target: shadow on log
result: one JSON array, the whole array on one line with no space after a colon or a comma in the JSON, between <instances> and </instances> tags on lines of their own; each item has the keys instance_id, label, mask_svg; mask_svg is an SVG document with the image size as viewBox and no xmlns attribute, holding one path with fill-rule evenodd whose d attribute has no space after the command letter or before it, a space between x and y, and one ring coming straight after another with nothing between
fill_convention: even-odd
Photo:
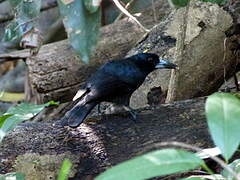
<instances>
[{"instance_id":1,"label":"shadow on log","mask_svg":"<svg viewBox=\"0 0 240 180\"><path fill-rule=\"evenodd\" d=\"M40 176L36 179L46 179L50 177L55 178L59 169L61 163L64 158L69 158L74 164L71 176L80 179L88 175L94 176L103 171L111 166L141 154L145 153L147 149L156 143L168 141L179 141L203 147L211 147L212 143L208 133L206 121L204 113L204 98L197 98L199 99L182 101L171 104L162 105L158 107L151 107L139 110L139 114L136 123L131 120L127 114L109 115L102 117L93 116L89 118L87 123L82 124L79 128L74 129L62 128L58 125L59 121L52 123L24 123L5 137L0 147L0 173L4 173L13 171L22 172L26 174L28 180L36 178L36 173Z\"/></svg>"}]
</instances>

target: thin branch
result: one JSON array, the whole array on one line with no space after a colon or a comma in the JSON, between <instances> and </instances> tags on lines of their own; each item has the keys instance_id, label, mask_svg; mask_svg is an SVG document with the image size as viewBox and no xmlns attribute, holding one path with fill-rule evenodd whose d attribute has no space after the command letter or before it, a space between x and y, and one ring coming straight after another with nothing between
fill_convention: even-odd
<instances>
[{"instance_id":1,"label":"thin branch","mask_svg":"<svg viewBox=\"0 0 240 180\"><path fill-rule=\"evenodd\" d=\"M157 22L157 14L155 6L155 0L152 0L152 7L153 13L154 21Z\"/></svg>"},{"instance_id":2,"label":"thin branch","mask_svg":"<svg viewBox=\"0 0 240 180\"><path fill-rule=\"evenodd\" d=\"M122 14L123 13L139 25L144 31L148 32L150 31L146 28L133 16L124 8L118 0L112 0L117 7L118 7L121 12L122 10Z\"/></svg>"},{"instance_id":3,"label":"thin branch","mask_svg":"<svg viewBox=\"0 0 240 180\"><path fill-rule=\"evenodd\" d=\"M63 26L62 18L59 17L48 29L47 33L44 38L43 44L46 44L51 42L51 40L56 34Z\"/></svg>"},{"instance_id":4,"label":"thin branch","mask_svg":"<svg viewBox=\"0 0 240 180\"><path fill-rule=\"evenodd\" d=\"M132 0L126 4L125 9L128 10L131 6L132 4L135 0ZM115 22L119 20L123 17L124 13L121 11L121 13L119 15L115 20Z\"/></svg>"},{"instance_id":5,"label":"thin branch","mask_svg":"<svg viewBox=\"0 0 240 180\"><path fill-rule=\"evenodd\" d=\"M26 50L17 51L8 53L0 54L0 63L8 61L12 61L20 59L25 59L32 56L30 55L29 50L26 49Z\"/></svg>"},{"instance_id":6,"label":"thin branch","mask_svg":"<svg viewBox=\"0 0 240 180\"><path fill-rule=\"evenodd\" d=\"M15 16L11 13L7 13L9 14L0 14L0 23L8 21L13 19L14 17Z\"/></svg>"}]
</instances>

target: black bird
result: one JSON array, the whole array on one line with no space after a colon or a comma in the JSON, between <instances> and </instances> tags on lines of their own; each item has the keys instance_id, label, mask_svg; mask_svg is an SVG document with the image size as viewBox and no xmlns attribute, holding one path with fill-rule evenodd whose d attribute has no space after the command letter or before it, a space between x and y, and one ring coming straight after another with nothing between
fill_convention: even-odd
<instances>
[{"instance_id":1,"label":"black bird","mask_svg":"<svg viewBox=\"0 0 240 180\"><path fill-rule=\"evenodd\" d=\"M71 127L75 127L79 126L95 106L100 103L104 101L116 103L122 105L126 109L130 110L129 105L130 98L133 92L142 84L146 77L149 73L156 69L175 69L177 66L169 61L161 59L158 55L150 53L141 53L122 60L113 60L108 62L99 68L87 81L85 85L83 90L81 89L75 96L73 100L78 99L79 101L71 110L67 112L63 118L62 124L67 125Z\"/></svg>"}]
</instances>

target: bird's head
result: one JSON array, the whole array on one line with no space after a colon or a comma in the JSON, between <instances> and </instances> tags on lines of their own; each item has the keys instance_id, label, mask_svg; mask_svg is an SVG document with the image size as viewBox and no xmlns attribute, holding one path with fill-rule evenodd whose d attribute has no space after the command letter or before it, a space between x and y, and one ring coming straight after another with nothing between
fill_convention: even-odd
<instances>
[{"instance_id":1,"label":"bird's head","mask_svg":"<svg viewBox=\"0 0 240 180\"><path fill-rule=\"evenodd\" d=\"M177 65L172 63L167 60L161 58L160 59L158 55L151 53L140 53L138 54L133 56L134 62L140 69L146 71L150 73L151 72L156 69L176 69L177 67Z\"/></svg>"}]
</instances>

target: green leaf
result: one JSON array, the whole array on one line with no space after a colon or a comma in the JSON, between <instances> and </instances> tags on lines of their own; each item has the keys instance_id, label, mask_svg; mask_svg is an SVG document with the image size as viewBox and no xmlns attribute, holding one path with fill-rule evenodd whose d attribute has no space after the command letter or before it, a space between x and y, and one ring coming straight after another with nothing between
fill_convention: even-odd
<instances>
[{"instance_id":1,"label":"green leaf","mask_svg":"<svg viewBox=\"0 0 240 180\"><path fill-rule=\"evenodd\" d=\"M41 4L41 0L10 0L10 5L11 3L12 8L14 8L14 12L17 16L15 18L7 27L4 34L3 41L13 41L17 40L18 41L22 36L23 35L33 28L34 24L34 23L33 19L37 17L40 13Z\"/></svg>"},{"instance_id":2,"label":"green leaf","mask_svg":"<svg viewBox=\"0 0 240 180\"><path fill-rule=\"evenodd\" d=\"M202 160L192 153L183 150L171 149L164 149L160 150L157 150L135 158L122 163L113 167L113 168L109 169L97 177L96 180L118 180L129 179L133 180L146 179L158 176L171 174L179 172L187 171L188 170L193 169L204 164Z\"/></svg>"},{"instance_id":3,"label":"green leaf","mask_svg":"<svg viewBox=\"0 0 240 180\"><path fill-rule=\"evenodd\" d=\"M67 31L70 42L76 53L80 55L82 60L86 63L88 63L90 58L90 56L94 49L96 45L98 39L100 23L101 21L101 12L99 7L96 12L92 13L89 12L86 8L83 1L81 0L73 0L75 1L68 3L64 1L66 0L58 0L59 8L60 8L60 12L64 19L63 20L66 31Z\"/></svg>"},{"instance_id":4,"label":"green leaf","mask_svg":"<svg viewBox=\"0 0 240 180\"><path fill-rule=\"evenodd\" d=\"M0 116L0 128L1 128L6 119L14 115L12 114L8 114Z\"/></svg>"},{"instance_id":5,"label":"green leaf","mask_svg":"<svg viewBox=\"0 0 240 180\"><path fill-rule=\"evenodd\" d=\"M240 173L240 159L237 159L235 160L231 163L228 165L231 169L234 169L232 170L238 174ZM225 169L222 171L222 175L225 177L226 177L227 180L235 180L235 178L231 175L233 174L231 174L226 170Z\"/></svg>"},{"instance_id":6,"label":"green leaf","mask_svg":"<svg viewBox=\"0 0 240 180\"><path fill-rule=\"evenodd\" d=\"M90 13L95 13L98 9L100 5L101 1L102 0L84 0L84 4L87 9Z\"/></svg>"},{"instance_id":7,"label":"green leaf","mask_svg":"<svg viewBox=\"0 0 240 180\"><path fill-rule=\"evenodd\" d=\"M20 38L24 33L23 26L20 26L18 22L15 20L13 20L5 29L4 35L2 40L5 42L9 41L13 41L21 39Z\"/></svg>"},{"instance_id":8,"label":"green leaf","mask_svg":"<svg viewBox=\"0 0 240 180\"><path fill-rule=\"evenodd\" d=\"M174 6L179 7L184 7L188 4L189 0L170 0Z\"/></svg>"},{"instance_id":9,"label":"green leaf","mask_svg":"<svg viewBox=\"0 0 240 180\"><path fill-rule=\"evenodd\" d=\"M226 179L221 175L219 174L213 174L211 175L201 175L191 176L187 178L181 179L182 180L208 180L206 179L211 180L228 180Z\"/></svg>"},{"instance_id":10,"label":"green leaf","mask_svg":"<svg viewBox=\"0 0 240 180\"><path fill-rule=\"evenodd\" d=\"M72 165L71 161L67 159L64 160L59 173L58 176L58 180L67 180L68 178L68 176L70 172Z\"/></svg>"},{"instance_id":11,"label":"green leaf","mask_svg":"<svg viewBox=\"0 0 240 180\"><path fill-rule=\"evenodd\" d=\"M200 0L204 2L208 2L215 3L221 5L225 4L227 1L228 0Z\"/></svg>"},{"instance_id":12,"label":"green leaf","mask_svg":"<svg viewBox=\"0 0 240 180\"><path fill-rule=\"evenodd\" d=\"M20 173L14 173L16 172L12 173L8 173L4 175L0 175L0 180L25 180L25 178L24 174Z\"/></svg>"},{"instance_id":13,"label":"green leaf","mask_svg":"<svg viewBox=\"0 0 240 180\"><path fill-rule=\"evenodd\" d=\"M43 105L30 104L22 103L16 106L12 107L10 107L6 113L2 116L0 118L0 122L3 122L0 129L0 142L1 142L3 138L7 133L8 132L14 128L20 123L33 117L37 114L45 107L53 104L53 102L48 102L50 103L42 104ZM2 121L1 120L2 118Z\"/></svg>"},{"instance_id":14,"label":"green leaf","mask_svg":"<svg viewBox=\"0 0 240 180\"><path fill-rule=\"evenodd\" d=\"M16 8L18 4L19 4L23 1L21 0L8 0L12 8Z\"/></svg>"},{"instance_id":15,"label":"green leaf","mask_svg":"<svg viewBox=\"0 0 240 180\"><path fill-rule=\"evenodd\" d=\"M224 93L216 93L208 97L206 104L206 113L208 121L208 125L215 145L219 147L224 157L228 160L238 148L240 141L240 100L234 96L230 94Z\"/></svg>"},{"instance_id":16,"label":"green leaf","mask_svg":"<svg viewBox=\"0 0 240 180\"><path fill-rule=\"evenodd\" d=\"M181 179L182 180L205 180L205 178L197 177L190 177Z\"/></svg>"}]
</instances>

